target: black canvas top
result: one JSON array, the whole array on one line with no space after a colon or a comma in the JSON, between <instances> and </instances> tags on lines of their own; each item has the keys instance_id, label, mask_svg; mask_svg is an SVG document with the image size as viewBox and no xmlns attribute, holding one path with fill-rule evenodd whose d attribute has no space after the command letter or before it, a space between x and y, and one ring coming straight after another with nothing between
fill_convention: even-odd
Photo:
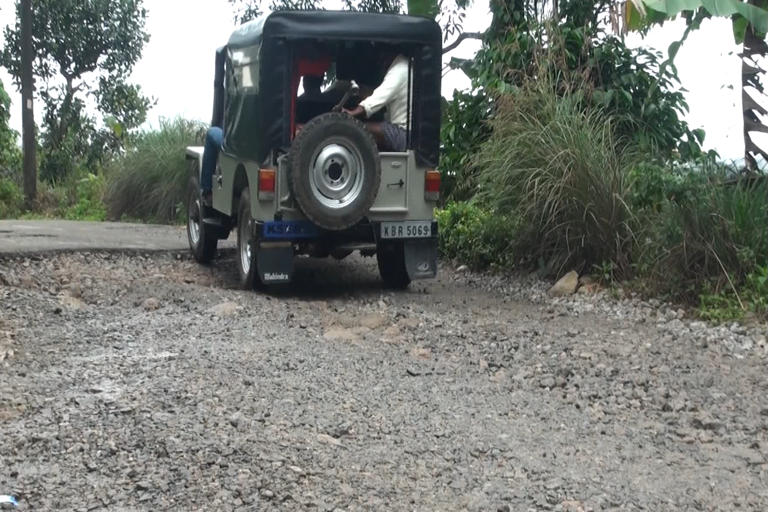
<instances>
[{"instance_id":1,"label":"black canvas top","mask_svg":"<svg viewBox=\"0 0 768 512\"><path fill-rule=\"evenodd\" d=\"M370 13L350 11L276 11L242 25L231 34L227 47L234 49L257 45L265 38L308 39L333 39L431 45L442 45L440 26L433 20L425 17L392 14Z\"/></svg>"},{"instance_id":2,"label":"black canvas top","mask_svg":"<svg viewBox=\"0 0 768 512\"><path fill-rule=\"evenodd\" d=\"M275 152L291 146L294 109L294 91L296 48L305 41L376 43L397 45L400 51L412 60L411 86L413 91L411 138L409 147L414 149L418 165L434 167L438 164L440 147L442 44L441 29L435 21L427 18L402 15L337 11L277 11L240 26L231 36L225 48L217 53L214 97L213 126L221 124L225 132L223 152L261 163ZM339 52L348 51L361 52L366 45L352 49L338 48ZM336 68L337 76L344 75L341 68Z\"/></svg>"}]
</instances>

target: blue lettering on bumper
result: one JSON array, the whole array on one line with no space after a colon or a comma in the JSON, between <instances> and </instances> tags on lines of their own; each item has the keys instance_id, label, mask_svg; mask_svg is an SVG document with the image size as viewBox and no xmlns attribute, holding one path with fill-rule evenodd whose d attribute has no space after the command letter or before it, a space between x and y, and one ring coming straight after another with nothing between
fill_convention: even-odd
<instances>
[{"instance_id":1,"label":"blue lettering on bumper","mask_svg":"<svg viewBox=\"0 0 768 512\"><path fill-rule=\"evenodd\" d=\"M304 221L269 221L264 223L263 236L266 239L285 239L308 238L318 237L319 233L317 227L310 222Z\"/></svg>"}]
</instances>

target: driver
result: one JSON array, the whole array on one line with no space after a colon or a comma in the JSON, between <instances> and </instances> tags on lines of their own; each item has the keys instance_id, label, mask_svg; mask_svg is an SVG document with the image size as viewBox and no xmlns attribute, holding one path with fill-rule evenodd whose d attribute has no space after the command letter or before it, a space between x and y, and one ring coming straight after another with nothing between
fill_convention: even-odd
<instances>
[{"instance_id":1,"label":"driver","mask_svg":"<svg viewBox=\"0 0 768 512\"><path fill-rule=\"evenodd\" d=\"M351 110L343 109L346 113L357 118L369 118L386 106L385 121L381 123L373 122L365 122L366 126L373 135L380 150L398 152L403 152L407 150L408 81L409 67L409 61L404 55L392 51L382 54L382 67L387 70L385 76L380 86L373 91L371 95L362 100L357 107Z\"/></svg>"}]
</instances>

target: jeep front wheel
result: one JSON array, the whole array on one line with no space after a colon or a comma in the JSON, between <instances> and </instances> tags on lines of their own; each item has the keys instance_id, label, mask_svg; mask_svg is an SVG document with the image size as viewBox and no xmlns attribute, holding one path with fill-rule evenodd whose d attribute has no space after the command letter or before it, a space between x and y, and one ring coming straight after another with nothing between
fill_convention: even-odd
<instances>
[{"instance_id":1,"label":"jeep front wheel","mask_svg":"<svg viewBox=\"0 0 768 512\"><path fill-rule=\"evenodd\" d=\"M205 214L205 208L202 204L198 182L197 178L193 176L190 179L188 190L187 213L187 233L189 246L195 260L201 264L209 264L215 255L217 250L218 238L213 230L207 229L203 221Z\"/></svg>"}]
</instances>

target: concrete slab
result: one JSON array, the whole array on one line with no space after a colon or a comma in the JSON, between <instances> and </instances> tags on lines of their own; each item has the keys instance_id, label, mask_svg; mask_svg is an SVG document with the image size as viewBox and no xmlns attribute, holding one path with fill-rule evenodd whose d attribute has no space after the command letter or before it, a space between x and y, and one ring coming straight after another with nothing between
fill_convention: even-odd
<instances>
[{"instance_id":1,"label":"concrete slab","mask_svg":"<svg viewBox=\"0 0 768 512\"><path fill-rule=\"evenodd\" d=\"M45 220L24 221L20 220L1 220L0 225L0 254L14 254L81 250L132 251L171 251L188 249L185 227L104 222L92 222Z\"/></svg>"}]
</instances>

